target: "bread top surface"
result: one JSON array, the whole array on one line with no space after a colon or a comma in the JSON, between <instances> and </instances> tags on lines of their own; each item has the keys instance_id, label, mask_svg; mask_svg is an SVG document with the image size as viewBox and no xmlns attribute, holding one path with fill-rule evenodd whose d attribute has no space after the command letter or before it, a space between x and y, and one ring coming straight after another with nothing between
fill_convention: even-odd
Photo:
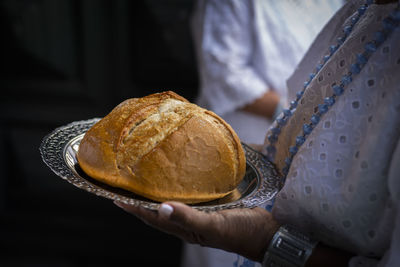
<instances>
[{"instance_id":1,"label":"bread top surface","mask_svg":"<svg viewBox=\"0 0 400 267\"><path fill-rule=\"evenodd\" d=\"M214 113L190 103L182 97L172 92L164 92L140 98L129 99L123 102L88 131L81 142L78 154L78 161L84 171L90 176L112 186L123 188L148 198L159 201L174 200L190 203L207 201L224 196L233 190L244 176L245 168L245 158L239 139L230 126Z\"/></svg>"}]
</instances>

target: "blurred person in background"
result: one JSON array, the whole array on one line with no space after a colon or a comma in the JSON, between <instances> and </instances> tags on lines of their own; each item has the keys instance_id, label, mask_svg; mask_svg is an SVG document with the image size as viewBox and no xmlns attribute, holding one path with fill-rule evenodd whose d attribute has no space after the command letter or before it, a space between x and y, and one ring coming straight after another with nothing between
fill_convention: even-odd
<instances>
[{"instance_id":1,"label":"blurred person in background","mask_svg":"<svg viewBox=\"0 0 400 267\"><path fill-rule=\"evenodd\" d=\"M254 0L198 0L195 6L191 26L198 66L200 81L200 89L197 104L213 111L219 115L230 124L244 143L259 145L264 142L266 131L273 120L286 106L286 80L291 74L318 33L324 25L342 4L342 0L321 1L317 0L307 1L293 0L276 1ZM197 245L185 244L182 267L230 266L239 259L237 255L211 248L201 247Z\"/></svg>"},{"instance_id":2,"label":"blurred person in background","mask_svg":"<svg viewBox=\"0 0 400 267\"><path fill-rule=\"evenodd\" d=\"M200 89L197 104L213 111L224 118L235 130L243 142L257 144L262 144L265 137L265 132L271 121L282 109L286 104L286 80L292 72L322 27L342 4L342 0L321 1L315 0L310 1L290 0L279 1L249 0L197 0L192 18L192 32L198 65L200 81Z\"/></svg>"}]
</instances>

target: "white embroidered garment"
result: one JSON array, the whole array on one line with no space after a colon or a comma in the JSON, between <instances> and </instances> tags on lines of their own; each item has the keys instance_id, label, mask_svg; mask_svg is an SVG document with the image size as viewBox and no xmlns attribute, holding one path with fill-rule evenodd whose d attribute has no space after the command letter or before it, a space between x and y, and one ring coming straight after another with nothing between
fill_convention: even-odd
<instances>
[{"instance_id":1,"label":"white embroidered garment","mask_svg":"<svg viewBox=\"0 0 400 267\"><path fill-rule=\"evenodd\" d=\"M284 187L276 198L273 214L279 221L293 224L302 229L312 233L315 237L328 245L345 249L359 255L350 261L350 266L400 266L400 31L399 26L370 58L367 64L358 75L353 76L353 80L342 95L337 98L335 103L322 118L293 159ZM296 110L279 136L277 144L276 163L280 169L285 165L284 160L289 154L288 148L294 144L296 136L301 134L303 124L308 123L317 106L322 103L324 98L332 95L332 85L340 83L341 77L347 73L351 64L355 62L357 54L362 52L366 43L374 39L374 33L382 28L382 19L388 16L398 3L382 5L371 5L357 23L346 41L324 66L310 84ZM297 91L301 90L309 73L314 72L316 65L328 51L329 47L342 33L343 26L347 24L363 1L350 1L333 19L319 36L288 83L290 99L294 99Z\"/></svg>"},{"instance_id":2,"label":"white embroidered garment","mask_svg":"<svg viewBox=\"0 0 400 267\"><path fill-rule=\"evenodd\" d=\"M272 88L280 94L283 100L286 98L286 80L290 76L319 31L341 5L342 0L322 1L318 0L306 1L294 0L274 1L256 0L252 1L236 0L198 0L192 22L192 28L197 56L200 76L200 93L197 103L202 106L215 112L222 117L235 129L241 140L247 143L262 144L270 122L265 118L237 110L254 101Z\"/></svg>"}]
</instances>

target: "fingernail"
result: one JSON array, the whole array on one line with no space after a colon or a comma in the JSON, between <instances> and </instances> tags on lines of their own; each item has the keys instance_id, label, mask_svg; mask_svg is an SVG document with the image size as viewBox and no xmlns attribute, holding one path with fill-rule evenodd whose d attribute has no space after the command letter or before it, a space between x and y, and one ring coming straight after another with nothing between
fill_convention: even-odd
<instances>
[{"instance_id":1,"label":"fingernail","mask_svg":"<svg viewBox=\"0 0 400 267\"><path fill-rule=\"evenodd\" d=\"M173 211L173 207L167 204L161 204L159 209L158 211L161 217L162 216L168 218L169 218Z\"/></svg>"}]
</instances>

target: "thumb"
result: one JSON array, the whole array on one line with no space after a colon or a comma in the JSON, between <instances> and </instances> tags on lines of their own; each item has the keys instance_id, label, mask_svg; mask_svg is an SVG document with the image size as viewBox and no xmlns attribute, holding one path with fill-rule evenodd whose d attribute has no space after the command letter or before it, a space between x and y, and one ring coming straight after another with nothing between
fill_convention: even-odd
<instances>
[{"instance_id":1,"label":"thumb","mask_svg":"<svg viewBox=\"0 0 400 267\"><path fill-rule=\"evenodd\" d=\"M169 221L174 224L180 229L181 229L180 233L182 238L188 242L191 243L199 244L203 246L207 246L216 247L217 243L215 239L218 239L218 224L215 219L216 213L206 213L192 208L182 203L176 202L169 202L164 204L171 206L173 210L169 217Z\"/></svg>"},{"instance_id":2,"label":"thumb","mask_svg":"<svg viewBox=\"0 0 400 267\"><path fill-rule=\"evenodd\" d=\"M174 211L170 215L169 220L177 224L182 228L189 231L202 232L209 227L212 219L210 214L194 209L182 203L178 202L169 202L164 203L172 207Z\"/></svg>"}]
</instances>

